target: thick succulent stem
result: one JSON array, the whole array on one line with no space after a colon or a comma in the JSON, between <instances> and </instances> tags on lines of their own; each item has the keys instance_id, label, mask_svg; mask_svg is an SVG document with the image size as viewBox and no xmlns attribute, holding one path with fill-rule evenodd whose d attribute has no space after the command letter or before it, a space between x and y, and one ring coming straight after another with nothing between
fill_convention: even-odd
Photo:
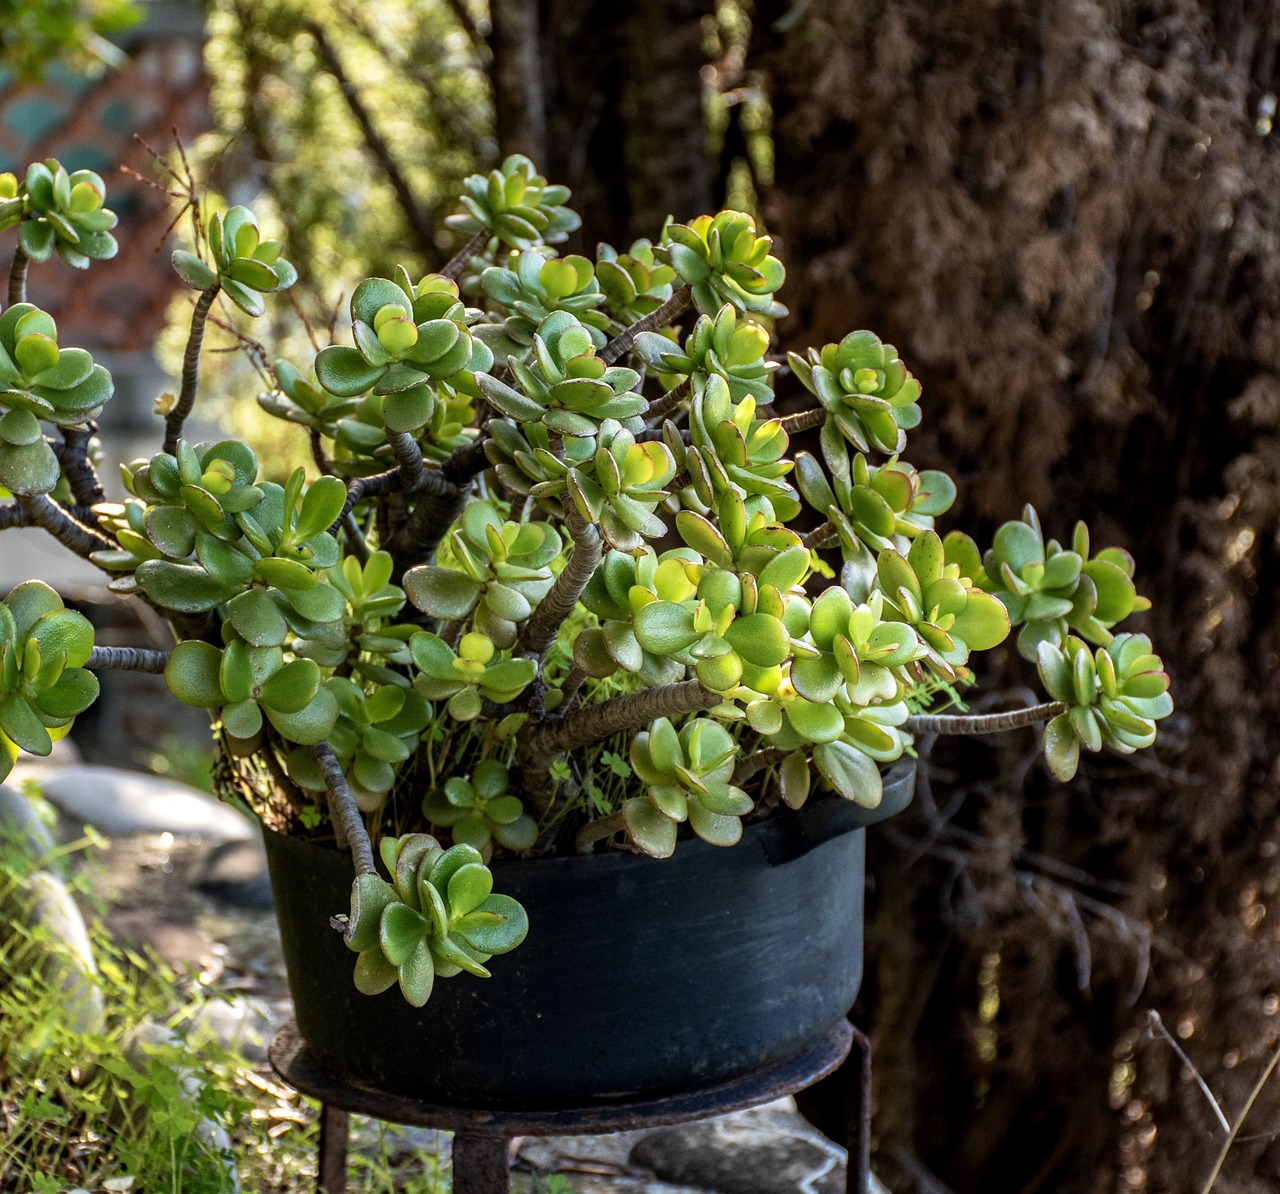
<instances>
[{"instance_id":1,"label":"thick succulent stem","mask_svg":"<svg viewBox=\"0 0 1280 1194\"><path fill-rule=\"evenodd\" d=\"M820 406L812 409L783 417L780 421L783 431L790 435L821 426L827 416L826 410Z\"/></svg>"},{"instance_id":2,"label":"thick succulent stem","mask_svg":"<svg viewBox=\"0 0 1280 1194\"><path fill-rule=\"evenodd\" d=\"M0 506L0 530L15 528L27 528L41 525L33 519L24 507L15 503ZM93 524L93 512L88 507L77 505L64 508L69 517L92 528Z\"/></svg>"},{"instance_id":3,"label":"thick succulent stem","mask_svg":"<svg viewBox=\"0 0 1280 1194\"><path fill-rule=\"evenodd\" d=\"M489 231L483 230L473 235L449 260L438 272L442 276L456 281L472 257L483 250L490 236Z\"/></svg>"},{"instance_id":4,"label":"thick succulent stem","mask_svg":"<svg viewBox=\"0 0 1280 1194\"><path fill-rule=\"evenodd\" d=\"M618 810L605 817L591 821L581 828L575 838L575 852L586 854L594 843L625 829L625 823L622 811Z\"/></svg>"},{"instance_id":5,"label":"thick succulent stem","mask_svg":"<svg viewBox=\"0 0 1280 1194\"><path fill-rule=\"evenodd\" d=\"M103 669L139 672L154 674L163 674L169 658L169 652L151 649L102 646L94 646L85 666L90 669Z\"/></svg>"},{"instance_id":6,"label":"thick succulent stem","mask_svg":"<svg viewBox=\"0 0 1280 1194\"><path fill-rule=\"evenodd\" d=\"M914 734L963 735L976 735L1009 731L1047 721L1064 712L1067 706L1060 702L1051 702L1016 710L982 715L958 714L916 715L908 718L903 728Z\"/></svg>"},{"instance_id":7,"label":"thick succulent stem","mask_svg":"<svg viewBox=\"0 0 1280 1194\"><path fill-rule=\"evenodd\" d=\"M357 875L377 874L372 846L362 817L342 770L340 762L326 740L311 746L311 754L321 771L329 798L330 813L336 831L340 830L347 843Z\"/></svg>"},{"instance_id":8,"label":"thick succulent stem","mask_svg":"<svg viewBox=\"0 0 1280 1194\"><path fill-rule=\"evenodd\" d=\"M342 520L342 527L345 533L344 538L344 544L348 553L354 556L362 566L367 564L371 553L364 535L356 521L354 514L348 512Z\"/></svg>"},{"instance_id":9,"label":"thick succulent stem","mask_svg":"<svg viewBox=\"0 0 1280 1194\"><path fill-rule=\"evenodd\" d=\"M606 364L613 364L629 350L640 333L663 329L690 307L692 301L691 288L685 284L673 292L672 296L654 311L626 329L604 346L599 355Z\"/></svg>"},{"instance_id":10,"label":"thick succulent stem","mask_svg":"<svg viewBox=\"0 0 1280 1194\"><path fill-rule=\"evenodd\" d=\"M428 473L419 444L406 432L393 430L385 426L384 431L397 462L397 469L406 492L414 492L430 483L427 477Z\"/></svg>"},{"instance_id":11,"label":"thick succulent stem","mask_svg":"<svg viewBox=\"0 0 1280 1194\"><path fill-rule=\"evenodd\" d=\"M486 453L486 446L489 437L483 427L480 436L468 443L455 449L440 463L440 471L445 478L458 485L464 485L487 467L489 463Z\"/></svg>"},{"instance_id":12,"label":"thick succulent stem","mask_svg":"<svg viewBox=\"0 0 1280 1194\"><path fill-rule=\"evenodd\" d=\"M19 244L16 248L11 265L8 282L8 305L12 306L26 301L26 279L30 260L24 248Z\"/></svg>"},{"instance_id":13,"label":"thick succulent stem","mask_svg":"<svg viewBox=\"0 0 1280 1194\"><path fill-rule=\"evenodd\" d=\"M572 507L566 516L566 525L574 544L570 558L550 589L523 627L516 648L516 654L540 660L554 641L560 628L573 611L579 598L599 566L603 553L602 541L598 528L584 521Z\"/></svg>"},{"instance_id":14,"label":"thick succulent stem","mask_svg":"<svg viewBox=\"0 0 1280 1194\"><path fill-rule=\"evenodd\" d=\"M343 508L338 518L330 528L330 533L337 534L345 517L350 514L357 503L367 498L383 496L401 490L402 481L398 468L384 472L350 480L347 484L347 493Z\"/></svg>"},{"instance_id":15,"label":"thick succulent stem","mask_svg":"<svg viewBox=\"0 0 1280 1194\"><path fill-rule=\"evenodd\" d=\"M651 420L664 418L678 407L690 394L692 390L692 377L687 377L660 397L651 402L645 412L645 418Z\"/></svg>"},{"instance_id":16,"label":"thick succulent stem","mask_svg":"<svg viewBox=\"0 0 1280 1194\"><path fill-rule=\"evenodd\" d=\"M826 522L802 537L802 545L809 550L816 550L827 546L837 541L838 537L836 530L832 523Z\"/></svg>"},{"instance_id":17,"label":"thick succulent stem","mask_svg":"<svg viewBox=\"0 0 1280 1194\"><path fill-rule=\"evenodd\" d=\"M217 284L201 292L193 311L189 334L184 355L180 391L172 409L166 416L163 449L166 453L176 454L178 440L181 436L184 423L193 410L199 379L199 364L206 324L211 307L220 292L220 288Z\"/></svg>"},{"instance_id":18,"label":"thick succulent stem","mask_svg":"<svg viewBox=\"0 0 1280 1194\"><path fill-rule=\"evenodd\" d=\"M424 470L423 486L417 491L425 495L417 504L404 524L385 544L394 562L393 580L397 583L407 568L429 560L451 525L460 514L465 501L466 491L445 480L438 470Z\"/></svg>"},{"instance_id":19,"label":"thick succulent stem","mask_svg":"<svg viewBox=\"0 0 1280 1194\"><path fill-rule=\"evenodd\" d=\"M116 544L104 535L77 521L65 509L44 495L18 496L14 499L27 516L28 524L41 527L77 555L87 559L91 552L116 548Z\"/></svg>"},{"instance_id":20,"label":"thick succulent stem","mask_svg":"<svg viewBox=\"0 0 1280 1194\"><path fill-rule=\"evenodd\" d=\"M88 455L88 446L92 433L91 428L62 428L63 445L54 447L55 454L66 476L73 495L79 506L87 508L105 500L105 494L96 470ZM96 516L90 515L87 520L96 524Z\"/></svg>"},{"instance_id":21,"label":"thick succulent stem","mask_svg":"<svg viewBox=\"0 0 1280 1194\"><path fill-rule=\"evenodd\" d=\"M722 701L722 696L703 687L697 679L682 682L623 695L579 709L566 716L544 722L529 738L520 761L526 770L545 771L557 755L593 744L622 731L640 728L661 717L673 717L714 707Z\"/></svg>"},{"instance_id":22,"label":"thick succulent stem","mask_svg":"<svg viewBox=\"0 0 1280 1194\"><path fill-rule=\"evenodd\" d=\"M732 783L737 786L741 786L759 772L773 766L779 765L789 752L775 746L757 750L739 762L733 774Z\"/></svg>"}]
</instances>

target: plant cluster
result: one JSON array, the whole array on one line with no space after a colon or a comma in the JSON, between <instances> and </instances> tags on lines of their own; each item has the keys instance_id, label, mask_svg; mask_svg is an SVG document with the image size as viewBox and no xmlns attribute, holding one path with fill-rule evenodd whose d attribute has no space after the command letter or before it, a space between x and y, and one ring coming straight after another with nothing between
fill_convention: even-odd
<instances>
[{"instance_id":1,"label":"plant cluster","mask_svg":"<svg viewBox=\"0 0 1280 1194\"><path fill-rule=\"evenodd\" d=\"M1044 539L1034 512L1001 528L985 554L965 535L934 530L956 495L944 472L918 472L900 456L921 415L921 388L893 348L866 330L789 359L791 374L818 405L783 418L772 406L779 363L770 352L784 270L750 215L729 211L666 227L658 241L562 258L552 249L576 224L566 193L517 156L469 182L453 227L472 238L441 273L364 279L351 294L349 331L305 367L279 361L262 408L310 431L321 476L270 483L243 443L190 444L181 433L195 397L205 317L222 294L251 316L295 274L243 208L209 217L205 242L174 260L181 277L198 291L181 393L166 413L166 451L125 469L126 502L105 504L82 468L63 466L76 506L46 497L62 474L15 493L20 519L44 526L112 572L114 590L140 595L171 619L180 643L151 662L181 701L209 710L229 751L266 761L303 824L327 823L352 850L358 876L345 931L363 991L398 985L411 1003L425 1002L436 976L473 973L524 937L524 910L493 892L485 861L496 851L588 850L613 836L654 857L676 850L683 826L709 844L732 846L746 821L827 792L872 808L881 800L880 767L908 752L915 732L983 732L994 723L920 707L919 692L957 692L972 681L972 655L998 647L1016 627L1018 649L1037 664L1051 700L1000 725L1048 721L1045 745L1053 774L1070 779L1081 750L1141 748L1171 708L1166 679L1145 638L1112 629L1147 602L1135 593L1130 557L1114 547L1091 555L1087 530L1078 526L1069 549ZM23 371L0 401L58 427L56 346L41 314L18 306L0 319L0 343ZM792 451L792 436L816 431L815 451ZM380 838L387 879L380 877L369 837Z\"/></svg>"}]
</instances>

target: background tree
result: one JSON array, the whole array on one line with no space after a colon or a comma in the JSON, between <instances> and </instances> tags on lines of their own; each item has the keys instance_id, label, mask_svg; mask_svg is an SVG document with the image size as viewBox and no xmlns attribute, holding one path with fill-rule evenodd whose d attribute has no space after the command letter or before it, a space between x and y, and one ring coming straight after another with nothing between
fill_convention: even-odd
<instances>
[{"instance_id":1,"label":"background tree","mask_svg":"<svg viewBox=\"0 0 1280 1194\"><path fill-rule=\"evenodd\" d=\"M1074 786L1054 793L1034 764L1033 742L933 752L916 809L871 841L877 916L860 1015L876 1027L878 1168L901 1190L1078 1191L1189 1188L1205 1180L1224 1135L1172 1049L1147 1031L1155 1008L1234 1116L1280 1039L1280 965L1266 907L1280 886L1277 790L1280 470L1280 181L1274 119L1278 7L1167 0L1030 5L1013 0L830 0L825 4L691 0L493 0L487 17L465 3L324 7L217 0L210 53L225 128L241 135L212 165L215 186L249 178L275 196L293 260L325 260L325 246L400 243L408 265L439 264L454 245L439 230L439 199L466 172L521 149L574 189L585 238L623 244L668 211L682 218L724 202L759 208L789 262L787 341L818 344L864 324L885 331L924 383L925 459L960 461L962 515L981 538L1009 516L1014 492L1034 499L1051 535L1068 536L1064 510L1082 513L1103 540L1127 544L1153 591L1169 594L1151 628L1166 648L1181 716L1155 765L1111 760L1083 768ZM1239 1191L1274 1189L1279 1161L1271 1135L1236 1142L1225 1171ZM322 328L350 280L323 268L303 283ZM1280 1121L1280 1087L1265 1089L1241 1135L1265 1133ZM392 264L356 251L351 261L370 274Z\"/></svg>"}]
</instances>

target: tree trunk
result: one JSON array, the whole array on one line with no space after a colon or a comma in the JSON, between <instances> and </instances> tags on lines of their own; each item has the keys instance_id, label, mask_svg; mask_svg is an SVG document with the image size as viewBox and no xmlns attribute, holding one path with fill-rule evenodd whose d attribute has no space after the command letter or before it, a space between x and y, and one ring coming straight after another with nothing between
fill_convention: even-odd
<instances>
[{"instance_id":1,"label":"tree trunk","mask_svg":"<svg viewBox=\"0 0 1280 1194\"><path fill-rule=\"evenodd\" d=\"M750 62L771 88L777 178L763 205L788 267L786 341L819 345L865 325L892 341L923 384L924 424L907 445L913 464L952 470L962 495L948 522L984 536L1033 500L1049 534L1065 540L1077 516L1089 521L1096 546L1119 543L1137 556L1139 585L1157 604L1138 626L1153 633L1172 678L1177 714L1164 724L1154 760L1099 759L1057 795L1034 758L1029 732L994 750L955 743L934 753L933 804L873 833L868 871L894 893L874 925L862 1009L877 1027L880 1166L899 1190L926 1189L930 1172L955 1191L1199 1190L1224 1139L1211 1110L1167 1044L1145 1031L1156 1008L1233 1117L1280 1039L1280 953L1265 915L1277 889L1280 622L1280 146L1270 130L1276 91L1277 6L1162 0L1146 5L970 0L838 0L802 9L786 0L759 0ZM1270 1136L1235 1143L1220 1189L1275 1190L1280 1157ZM1241 1135L1266 1133L1280 1120L1280 1079L1261 1094ZM986 687L1028 677L1011 657ZM1154 934L1145 986L1143 933Z\"/></svg>"}]
</instances>

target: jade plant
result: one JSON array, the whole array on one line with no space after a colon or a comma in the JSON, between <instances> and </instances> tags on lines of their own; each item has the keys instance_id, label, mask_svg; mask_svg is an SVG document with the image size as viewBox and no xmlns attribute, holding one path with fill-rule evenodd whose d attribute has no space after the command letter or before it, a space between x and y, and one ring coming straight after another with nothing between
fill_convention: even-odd
<instances>
[{"instance_id":1,"label":"jade plant","mask_svg":"<svg viewBox=\"0 0 1280 1194\"><path fill-rule=\"evenodd\" d=\"M1117 627L1145 607L1123 549L1093 550L1083 523L1066 540L1047 538L1033 509L997 530L990 549L935 525L957 497L950 477L906 462L906 438L922 417L921 387L893 347L863 329L782 361L772 347L785 269L750 215L728 211L666 226L656 240L561 257L555 249L577 225L567 194L519 156L470 181L449 228L470 238L437 273L363 279L349 296L349 323L309 361L276 361L261 408L305 430L316 467L278 476L238 439L194 444L187 436L207 320L219 303L253 319L297 274L245 207L214 213L174 268L196 295L178 395L162 402L162 450L123 468L123 501L108 502L89 456L95 417L112 394L111 376L83 350L61 346L51 317L25 301L26 268L56 250L76 267L112 253L101 180L46 163L0 178L0 227L16 227L19 247L0 329L0 482L11 496L0 525L41 527L103 570L113 590L148 603L170 623L177 643L169 652L94 647L90 625L39 582L18 587L0 607L0 778L20 749L42 754L96 696L95 668L124 667L161 673L177 700L209 712L231 787L276 826L350 851L356 873L349 909L327 909L352 952L360 991L398 987L413 1005L425 1003L437 978L489 975L489 961L518 946L529 926L523 908L493 888L503 857L626 849L661 858L701 842L730 848L753 822L823 799L878 805L882 772L924 733L980 733L1041 723L1048 770L1070 781L1082 751L1145 749L1172 708L1166 675L1147 637ZM1036 667L1048 700L1015 713L974 717L956 707L974 680L974 658L1007 642ZM803 407L779 415L775 386Z\"/></svg>"}]
</instances>

